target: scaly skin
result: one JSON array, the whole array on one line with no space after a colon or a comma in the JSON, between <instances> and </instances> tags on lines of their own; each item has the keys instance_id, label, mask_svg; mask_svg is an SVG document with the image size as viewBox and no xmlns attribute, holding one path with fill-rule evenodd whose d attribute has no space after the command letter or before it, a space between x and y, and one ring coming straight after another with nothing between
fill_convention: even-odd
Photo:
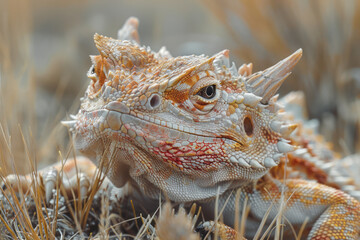
<instances>
[{"instance_id":1,"label":"scaly skin","mask_svg":"<svg viewBox=\"0 0 360 240\"><path fill-rule=\"evenodd\" d=\"M73 133L76 149L95 162L102 163L108 178L116 187L122 187L127 183L148 199L158 199L160 192L173 202L185 203L198 202L203 208L207 220L215 220L213 215L216 195L221 206L229 196L229 202L223 213L226 232L224 239L233 239L236 234L228 230L234 225L236 203L241 211L246 198L250 209L245 230L246 238L254 236L267 210L271 207L264 229L268 227L285 201L286 205L282 214L288 220L284 223L299 228L307 218L308 239L357 239L360 231L360 203L339 189L336 183L331 184L326 172L308 159L317 157L307 140L301 136L301 131L291 134L297 126L290 121L277 101L276 92L302 55L301 49L267 70L251 74L252 65L243 65L237 70L234 65L230 67L228 49L211 57L203 56L189 56L173 57L163 48L157 53L140 46L137 31L138 21L131 17L120 31L118 40L95 34L94 39L100 55L90 57L93 64L88 73L91 82L82 101L80 110L73 120L65 122ZM235 192L241 190L239 198L235 198ZM290 173L296 173L300 176L292 177ZM327 184L334 187L325 186L319 183ZM286 156L289 161L285 166ZM287 153L297 149L294 153Z\"/></svg>"}]
</instances>

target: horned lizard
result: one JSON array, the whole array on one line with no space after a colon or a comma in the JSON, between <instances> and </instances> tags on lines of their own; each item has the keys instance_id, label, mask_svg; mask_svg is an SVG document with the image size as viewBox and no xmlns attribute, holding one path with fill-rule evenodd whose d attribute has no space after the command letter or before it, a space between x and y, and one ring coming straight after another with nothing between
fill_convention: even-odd
<instances>
[{"instance_id":1,"label":"horned lizard","mask_svg":"<svg viewBox=\"0 0 360 240\"><path fill-rule=\"evenodd\" d=\"M239 69L229 63L229 51L225 50L211 57L200 55L174 57L163 47L157 52L140 45L137 29L138 20L130 17L115 39L95 34L94 41L100 55L91 56L92 65L87 75L91 81L81 102L80 110L72 120L63 122L72 132L76 149L88 158L78 159L77 166L81 171L81 194L86 195L89 185L89 179L94 176L96 169L89 159L102 165L110 184L121 194L133 196L149 209L157 208L159 195L176 203L182 203L186 206L194 202L202 206L205 222L198 226L200 230L214 231L215 216L214 209L226 205L222 214L223 223L218 226L227 230L222 239L233 239L236 235L234 227L237 208L242 216L245 203L250 207L245 226L245 237L253 238L261 224L264 229L273 225L273 221L280 212L286 220L285 225L299 228L307 221L307 239L358 239L360 231L360 202L345 192L355 190L341 178L328 174L334 166L335 155L324 144L319 142L315 134L304 134L306 126L297 124L293 114L286 112L284 108L291 106L298 95L292 94L279 101L276 92L302 56L301 49L264 71L252 73L252 64L244 64ZM41 172L46 190L47 200L56 182L56 177L61 166L58 164ZM73 160L69 160L64 168L69 174L75 165ZM30 184L25 177L22 184ZM68 189L75 185L67 182Z\"/></svg>"}]
</instances>

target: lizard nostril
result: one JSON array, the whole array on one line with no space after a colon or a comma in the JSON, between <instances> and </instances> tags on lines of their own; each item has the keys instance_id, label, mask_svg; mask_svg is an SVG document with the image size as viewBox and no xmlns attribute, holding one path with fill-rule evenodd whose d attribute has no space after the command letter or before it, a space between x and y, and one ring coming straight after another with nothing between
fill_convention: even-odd
<instances>
[{"instance_id":1,"label":"lizard nostril","mask_svg":"<svg viewBox=\"0 0 360 240\"><path fill-rule=\"evenodd\" d=\"M247 135L250 137L253 135L253 125L252 121L250 117L245 117L244 122L244 129Z\"/></svg>"},{"instance_id":2,"label":"lizard nostril","mask_svg":"<svg viewBox=\"0 0 360 240\"><path fill-rule=\"evenodd\" d=\"M160 96L156 94L154 94L154 96L153 94L149 100L149 104L151 108L155 108L159 106L161 101L160 100Z\"/></svg>"}]
</instances>

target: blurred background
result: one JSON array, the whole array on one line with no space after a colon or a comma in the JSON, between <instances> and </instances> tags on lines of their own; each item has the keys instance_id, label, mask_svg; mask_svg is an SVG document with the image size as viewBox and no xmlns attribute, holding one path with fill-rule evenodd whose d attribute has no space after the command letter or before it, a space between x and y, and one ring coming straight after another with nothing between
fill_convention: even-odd
<instances>
[{"instance_id":1,"label":"blurred background","mask_svg":"<svg viewBox=\"0 0 360 240\"><path fill-rule=\"evenodd\" d=\"M230 50L231 60L236 62L238 68L241 64L253 62L255 71L264 69L284 58L299 48L303 48L304 52L303 58L280 90L282 96L291 91L303 91L306 97L306 107L309 118L318 119L321 134L333 144L335 150L344 155L360 152L360 2L355 0L340 1L336 0L298 0L294 1L278 0L269 1L251 0L190 0L174 1L156 0L152 1L144 0L125 1L115 0L94 1L86 0L71 1L21 0L0 0L0 167L3 172L12 172L16 169L20 173L31 172L32 162L41 167L68 155L68 133L65 127L60 125L60 121L77 112L79 105L79 99L83 94L89 81L85 76L90 64L89 55L97 54L92 38L95 32L106 36L117 37L117 31L129 16L136 16L140 19L139 31L142 44L151 46L156 52L162 46L166 46L173 56L192 54L203 54L212 55L226 48Z\"/></svg>"}]
</instances>

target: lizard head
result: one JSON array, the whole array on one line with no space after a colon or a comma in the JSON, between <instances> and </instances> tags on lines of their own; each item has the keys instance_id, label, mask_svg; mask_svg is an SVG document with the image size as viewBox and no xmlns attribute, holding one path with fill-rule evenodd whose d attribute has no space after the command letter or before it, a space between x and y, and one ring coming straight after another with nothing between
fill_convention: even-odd
<instances>
[{"instance_id":1,"label":"lizard head","mask_svg":"<svg viewBox=\"0 0 360 240\"><path fill-rule=\"evenodd\" d=\"M155 188L165 191L172 200L187 200L185 192L193 191L192 199L199 199L216 195L217 191L222 192L233 186L243 185L261 177L272 167L277 165L286 152L293 149L284 138L297 126L283 124L278 118L278 112L281 107L276 103L277 97L276 92L302 54L301 49L274 66L263 71L251 74L252 64L244 65L238 69L229 63L229 51L225 50L211 57L205 56L189 56L173 57L163 48L158 52L153 52L149 47L141 47L136 39L130 38L128 33L137 22L129 20L123 29L127 29L127 40L104 37L96 34L93 39L101 55L90 57L93 64L88 73L91 82L82 101L81 107L75 119L71 124L76 148L88 156L106 158L110 166L108 176L118 186L123 185L129 178L135 182L146 192Z\"/></svg>"}]
</instances>

